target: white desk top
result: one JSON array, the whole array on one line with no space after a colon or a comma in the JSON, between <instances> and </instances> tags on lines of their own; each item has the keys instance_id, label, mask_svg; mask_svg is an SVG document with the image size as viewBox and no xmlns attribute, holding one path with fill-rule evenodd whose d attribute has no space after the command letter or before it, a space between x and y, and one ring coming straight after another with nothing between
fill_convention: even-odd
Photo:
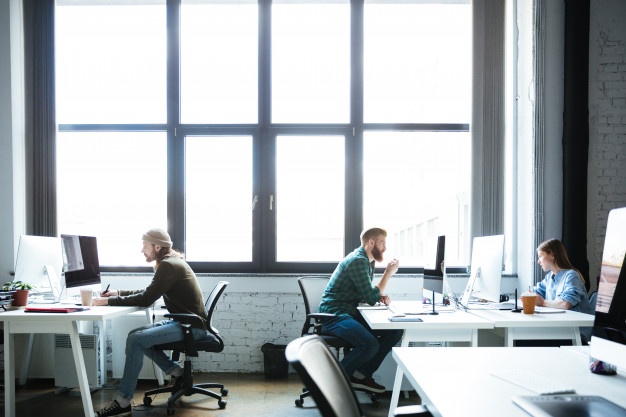
<instances>
[{"instance_id":1,"label":"white desk top","mask_svg":"<svg viewBox=\"0 0 626 417\"><path fill-rule=\"evenodd\" d=\"M514 313L508 310L475 310L469 309L467 312L490 321L497 327L562 327L566 326L577 327L582 327L593 326L595 316L591 315L569 310L565 311L564 313L538 314L529 315L521 313Z\"/></svg>"},{"instance_id":2,"label":"white desk top","mask_svg":"<svg viewBox=\"0 0 626 417\"><path fill-rule=\"evenodd\" d=\"M529 417L512 402L511 397L515 395L534 395L530 391L491 375L492 371L522 368L565 384L574 386L578 394L589 395L600 395L626 408L626 376L622 374L615 376L604 376L592 374L588 369L588 359L577 353L566 349L533 347L529 348L492 348L488 347L476 348L456 347L438 348L397 348L393 349L393 356L414 388L415 388L425 404L429 405L434 415L445 417L517 417Z\"/></svg>"},{"instance_id":3,"label":"white desk top","mask_svg":"<svg viewBox=\"0 0 626 417\"><path fill-rule=\"evenodd\" d=\"M442 312L437 315L424 315L414 316L424 320L421 322L390 322L389 319L393 314L387 309L383 308L374 309L360 308L360 312L370 327L375 330L382 329L490 329L494 327L490 321L475 315L469 314L463 311L459 310L452 312ZM399 306L402 310L403 305L409 305L413 306L418 302L410 301L394 301L393 306ZM407 310L415 310L415 308L407 308Z\"/></svg>"},{"instance_id":4,"label":"white desk top","mask_svg":"<svg viewBox=\"0 0 626 417\"><path fill-rule=\"evenodd\" d=\"M126 315L135 311L143 310L142 308L134 306L124 306L120 307L106 306L95 306L87 310L69 313L54 313L26 312L22 309L4 311L0 312L0 321L23 322L33 321L44 322L49 322L63 320L71 321L74 320L101 320L114 318L120 316ZM52 307L55 304L48 304Z\"/></svg>"}]
</instances>

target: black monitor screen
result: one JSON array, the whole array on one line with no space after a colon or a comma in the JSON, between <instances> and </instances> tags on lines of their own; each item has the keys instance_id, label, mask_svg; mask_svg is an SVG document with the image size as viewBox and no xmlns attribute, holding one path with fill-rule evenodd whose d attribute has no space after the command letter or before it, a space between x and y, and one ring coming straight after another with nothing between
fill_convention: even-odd
<instances>
[{"instance_id":1,"label":"black monitor screen","mask_svg":"<svg viewBox=\"0 0 626 417\"><path fill-rule=\"evenodd\" d=\"M439 293L443 293L443 279L444 273L441 267L444 260L445 250L445 236L439 236L437 243L437 251L434 269L424 269L424 281L423 286L425 290L433 291Z\"/></svg>"},{"instance_id":2,"label":"black monitor screen","mask_svg":"<svg viewBox=\"0 0 626 417\"><path fill-rule=\"evenodd\" d=\"M101 281L96 237L88 236L78 236L79 243L83 264L83 269L72 271L65 271L65 277L66 287L70 288L96 284L100 284ZM75 237L67 235L62 235L62 239L68 239Z\"/></svg>"},{"instance_id":3,"label":"black monitor screen","mask_svg":"<svg viewBox=\"0 0 626 417\"><path fill-rule=\"evenodd\" d=\"M598 290L593 335L612 342L626 345L626 270L624 266L626 258L626 208L612 209L608 218Z\"/></svg>"}]
</instances>

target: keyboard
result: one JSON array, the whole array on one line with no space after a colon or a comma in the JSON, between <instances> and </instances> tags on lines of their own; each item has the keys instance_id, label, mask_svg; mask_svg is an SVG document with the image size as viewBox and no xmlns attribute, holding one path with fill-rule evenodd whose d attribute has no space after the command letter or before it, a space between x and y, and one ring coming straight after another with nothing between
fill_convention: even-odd
<instances>
[{"instance_id":1,"label":"keyboard","mask_svg":"<svg viewBox=\"0 0 626 417\"><path fill-rule=\"evenodd\" d=\"M511 369L492 372L491 375L524 388L536 394L545 395L568 394L574 394L576 389L566 384L561 383L552 379L532 372L519 369Z\"/></svg>"}]
</instances>

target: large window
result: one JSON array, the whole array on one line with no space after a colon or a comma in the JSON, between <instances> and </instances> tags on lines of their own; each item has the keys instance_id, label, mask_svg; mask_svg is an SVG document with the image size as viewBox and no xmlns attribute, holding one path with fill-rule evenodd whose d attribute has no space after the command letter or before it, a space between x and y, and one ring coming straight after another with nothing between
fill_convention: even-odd
<instances>
[{"instance_id":1,"label":"large window","mask_svg":"<svg viewBox=\"0 0 626 417\"><path fill-rule=\"evenodd\" d=\"M361 228L374 225L389 229L387 258L399 256L403 270L416 272L433 258L438 234L447 235L448 265L469 263L468 207L470 187L471 9L468 2L392 0L237 0L131 0L123 2L57 0L55 29L57 117L58 233L97 235L103 268L132 270L146 264L140 252L140 235L150 227L165 227L197 272L331 272L342 257L359 245Z\"/></svg>"}]
</instances>

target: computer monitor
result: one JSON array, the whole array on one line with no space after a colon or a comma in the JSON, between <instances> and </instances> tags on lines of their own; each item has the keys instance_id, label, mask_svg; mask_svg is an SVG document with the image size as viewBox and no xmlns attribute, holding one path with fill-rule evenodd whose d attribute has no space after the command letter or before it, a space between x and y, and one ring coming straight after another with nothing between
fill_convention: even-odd
<instances>
[{"instance_id":1,"label":"computer monitor","mask_svg":"<svg viewBox=\"0 0 626 417\"><path fill-rule=\"evenodd\" d=\"M437 246L435 262L433 269L424 268L424 276L423 289L429 291L434 291L432 292L443 294L444 273L441 267L444 260L445 252L445 236L439 236L437 240ZM433 299L434 301L434 294Z\"/></svg>"},{"instance_id":2,"label":"computer monitor","mask_svg":"<svg viewBox=\"0 0 626 417\"><path fill-rule=\"evenodd\" d=\"M626 269L624 265L626 254L626 207L611 210L608 217L598 289L595 318L590 345L590 356L596 359L615 366L619 369L626 369Z\"/></svg>"},{"instance_id":3,"label":"computer monitor","mask_svg":"<svg viewBox=\"0 0 626 417\"><path fill-rule=\"evenodd\" d=\"M40 293L44 298L59 301L63 287L62 286L61 275L63 268L63 257L62 240L57 237L47 237L41 236L21 235L19 242L18 251L16 259L14 281L21 281L31 284L34 288L34 293Z\"/></svg>"},{"instance_id":4,"label":"computer monitor","mask_svg":"<svg viewBox=\"0 0 626 417\"><path fill-rule=\"evenodd\" d=\"M478 299L496 303L500 302L500 291L502 272L504 253L504 235L494 235L474 238L473 243L470 277L461 299L461 304L465 307L469 307L469 302L472 297Z\"/></svg>"},{"instance_id":5,"label":"computer monitor","mask_svg":"<svg viewBox=\"0 0 626 417\"><path fill-rule=\"evenodd\" d=\"M68 264L75 262L78 257L76 254L76 240L78 240L78 245L83 266L82 269L73 270L65 272L65 284L67 288L72 288L97 284L101 284L101 279L97 246L97 241L96 237L88 236L62 235L66 256L68 260ZM73 258L73 262L69 260Z\"/></svg>"}]
</instances>

